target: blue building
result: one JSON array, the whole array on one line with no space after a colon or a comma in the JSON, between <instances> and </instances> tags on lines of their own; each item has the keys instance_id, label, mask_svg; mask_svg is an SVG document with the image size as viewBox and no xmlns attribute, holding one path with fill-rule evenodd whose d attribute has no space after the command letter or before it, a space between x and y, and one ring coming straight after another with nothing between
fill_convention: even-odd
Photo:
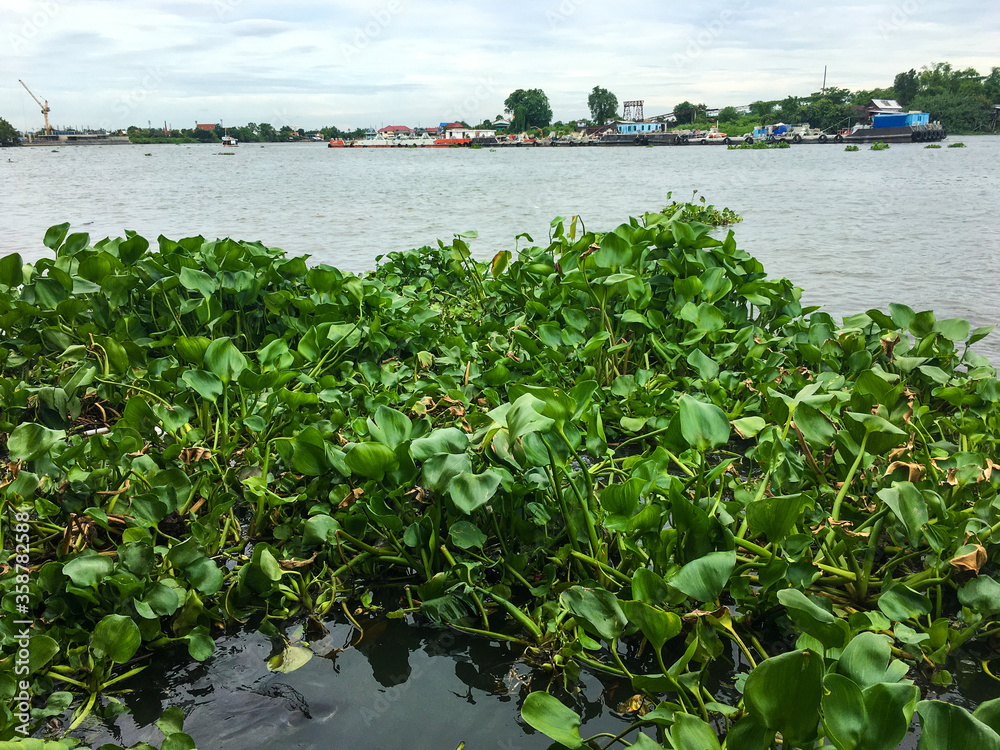
<instances>
[{"instance_id":1,"label":"blue building","mask_svg":"<svg viewBox=\"0 0 1000 750\"><path fill-rule=\"evenodd\" d=\"M619 134L644 134L660 132L664 132L665 127L663 123L649 122L621 122L617 124L617 129Z\"/></svg>"}]
</instances>

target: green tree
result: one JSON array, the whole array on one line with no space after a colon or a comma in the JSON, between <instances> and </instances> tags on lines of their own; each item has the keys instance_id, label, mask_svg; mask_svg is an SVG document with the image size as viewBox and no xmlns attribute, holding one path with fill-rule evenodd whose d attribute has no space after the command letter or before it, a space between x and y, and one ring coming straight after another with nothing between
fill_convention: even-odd
<instances>
[{"instance_id":1,"label":"green tree","mask_svg":"<svg viewBox=\"0 0 1000 750\"><path fill-rule=\"evenodd\" d=\"M739 114L735 107L727 106L721 109L718 116L719 122L732 122L739 119Z\"/></svg>"},{"instance_id":2,"label":"green tree","mask_svg":"<svg viewBox=\"0 0 1000 750\"><path fill-rule=\"evenodd\" d=\"M268 123L261 123L257 129L261 140L272 142L276 140L277 134L273 126Z\"/></svg>"},{"instance_id":3,"label":"green tree","mask_svg":"<svg viewBox=\"0 0 1000 750\"><path fill-rule=\"evenodd\" d=\"M283 141L287 141L292 137L293 131L291 127L287 125L282 125L279 131L279 140Z\"/></svg>"},{"instance_id":4,"label":"green tree","mask_svg":"<svg viewBox=\"0 0 1000 750\"><path fill-rule=\"evenodd\" d=\"M770 116L773 110L773 104L770 102L760 101L756 101L750 104L751 113L760 120L760 124L762 125L766 124L766 121Z\"/></svg>"},{"instance_id":5,"label":"green tree","mask_svg":"<svg viewBox=\"0 0 1000 750\"><path fill-rule=\"evenodd\" d=\"M818 128L822 130L831 130L845 123L850 115L850 109L848 105L842 104L830 98L822 97L799 110L799 120L809 123L811 127Z\"/></svg>"},{"instance_id":6,"label":"green tree","mask_svg":"<svg viewBox=\"0 0 1000 750\"><path fill-rule=\"evenodd\" d=\"M932 94L919 93L912 103L914 108L929 113L932 120L939 120L945 130L954 133L964 133L987 132L992 118L992 104L983 96L972 97L958 92L947 92Z\"/></svg>"},{"instance_id":7,"label":"green tree","mask_svg":"<svg viewBox=\"0 0 1000 750\"><path fill-rule=\"evenodd\" d=\"M549 125L552 119L552 112L547 95L540 89L518 89L511 93L504 102L505 112L516 115L518 108L523 109L524 123L521 132L527 127L543 127Z\"/></svg>"},{"instance_id":8,"label":"green tree","mask_svg":"<svg viewBox=\"0 0 1000 750\"><path fill-rule=\"evenodd\" d=\"M605 124L608 120L612 119L616 116L618 107L618 99L612 92L596 85L588 97L588 104L591 114L591 119L599 125Z\"/></svg>"},{"instance_id":9,"label":"green tree","mask_svg":"<svg viewBox=\"0 0 1000 750\"><path fill-rule=\"evenodd\" d=\"M990 74L982 81L983 93L989 102L995 104L1000 104L1000 67L993 67Z\"/></svg>"},{"instance_id":10,"label":"green tree","mask_svg":"<svg viewBox=\"0 0 1000 750\"><path fill-rule=\"evenodd\" d=\"M896 75L893 84L894 97L902 106L909 106L919 91L919 84L916 71L912 69L906 72L902 72Z\"/></svg>"},{"instance_id":11,"label":"green tree","mask_svg":"<svg viewBox=\"0 0 1000 750\"><path fill-rule=\"evenodd\" d=\"M0 117L0 147L13 146L20 145L19 135L18 132L9 122Z\"/></svg>"},{"instance_id":12,"label":"green tree","mask_svg":"<svg viewBox=\"0 0 1000 750\"><path fill-rule=\"evenodd\" d=\"M516 133L524 132L527 126L526 119L525 108L522 106L517 106L514 110L511 120L511 124L509 128L509 132Z\"/></svg>"},{"instance_id":13,"label":"green tree","mask_svg":"<svg viewBox=\"0 0 1000 750\"><path fill-rule=\"evenodd\" d=\"M196 128L189 131L188 135L201 142L206 143L218 140L215 135L214 131L203 130L198 128Z\"/></svg>"},{"instance_id":14,"label":"green tree","mask_svg":"<svg viewBox=\"0 0 1000 750\"><path fill-rule=\"evenodd\" d=\"M675 106L673 112L678 123L693 123L708 110L705 104L693 104L689 101L685 101Z\"/></svg>"},{"instance_id":15,"label":"green tree","mask_svg":"<svg viewBox=\"0 0 1000 750\"><path fill-rule=\"evenodd\" d=\"M778 115L781 120L787 123L799 122L801 115L801 107L798 98L790 95L780 102L779 107Z\"/></svg>"}]
</instances>

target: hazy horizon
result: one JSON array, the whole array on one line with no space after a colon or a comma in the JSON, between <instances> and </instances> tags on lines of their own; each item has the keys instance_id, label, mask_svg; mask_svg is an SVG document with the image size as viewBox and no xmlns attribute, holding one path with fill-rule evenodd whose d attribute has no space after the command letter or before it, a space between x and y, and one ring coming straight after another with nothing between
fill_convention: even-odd
<instances>
[{"instance_id":1,"label":"hazy horizon","mask_svg":"<svg viewBox=\"0 0 1000 750\"><path fill-rule=\"evenodd\" d=\"M857 90L891 85L895 73L941 61L986 73L1000 62L1000 9L971 2L920 2L752 7L748 0L677 8L644 0L613 6L591 0L512 1L503 6L400 0L370 2L295 0L277 6L252 0L152 0L137 8L103 0L0 2L5 21L0 37L0 115L21 130L41 128L42 116L18 79L49 104L54 127L122 128L132 124L191 128L197 121L241 125L252 121L312 129L330 125L349 128L397 124L427 126L458 119L474 122L502 113L505 97L516 88L543 88L551 102L554 121L588 116L587 95L596 84L611 90L620 101L643 98L647 116L671 111L676 103L687 99L718 107L819 91L828 65L827 85Z\"/></svg>"}]
</instances>

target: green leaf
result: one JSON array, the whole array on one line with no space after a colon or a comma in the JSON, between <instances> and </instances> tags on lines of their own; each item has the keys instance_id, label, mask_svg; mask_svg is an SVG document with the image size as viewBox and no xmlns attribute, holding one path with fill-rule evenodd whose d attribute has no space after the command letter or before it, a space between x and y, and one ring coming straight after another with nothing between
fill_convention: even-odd
<instances>
[{"instance_id":1,"label":"green leaf","mask_svg":"<svg viewBox=\"0 0 1000 750\"><path fill-rule=\"evenodd\" d=\"M728 442L730 435L730 424L725 412L713 404L705 403L685 394L680 397L679 410L682 436L693 449L703 452L720 447Z\"/></svg>"},{"instance_id":2,"label":"green leaf","mask_svg":"<svg viewBox=\"0 0 1000 750\"><path fill-rule=\"evenodd\" d=\"M861 689L851 680L839 674L829 674L824 681L824 694L822 699L823 723L828 737L839 750L860 750L864 745L864 738L870 724L870 718L867 714Z\"/></svg>"},{"instance_id":3,"label":"green leaf","mask_svg":"<svg viewBox=\"0 0 1000 750\"><path fill-rule=\"evenodd\" d=\"M410 453L413 459L417 461L425 460L437 454L464 454L468 448L469 442L468 434L457 428L445 428L432 431L427 437L413 440L410 445Z\"/></svg>"},{"instance_id":4,"label":"green leaf","mask_svg":"<svg viewBox=\"0 0 1000 750\"><path fill-rule=\"evenodd\" d=\"M863 690L866 712L869 718L878 717L870 723L862 745L863 750L895 750L907 735L915 707L920 697L920 690L914 685L899 683L878 683Z\"/></svg>"},{"instance_id":5,"label":"green leaf","mask_svg":"<svg viewBox=\"0 0 1000 750\"><path fill-rule=\"evenodd\" d=\"M929 598L899 583L880 595L877 602L878 608L891 620L895 622L916 619L930 612L931 606Z\"/></svg>"},{"instance_id":6,"label":"green leaf","mask_svg":"<svg viewBox=\"0 0 1000 750\"><path fill-rule=\"evenodd\" d=\"M114 568L114 564L110 558L95 554L84 554L69 561L63 567L62 572L70 578L75 585L81 588L95 586L111 574Z\"/></svg>"},{"instance_id":7,"label":"green leaf","mask_svg":"<svg viewBox=\"0 0 1000 750\"><path fill-rule=\"evenodd\" d=\"M196 392L204 399L214 403L218 397L222 395L224 388L222 381L214 374L210 372L202 370L187 370L181 376L181 380Z\"/></svg>"},{"instance_id":8,"label":"green leaf","mask_svg":"<svg viewBox=\"0 0 1000 750\"><path fill-rule=\"evenodd\" d=\"M379 442L393 449L409 439L412 431L412 423L403 413L380 404L376 412L374 421L368 420L369 434Z\"/></svg>"},{"instance_id":9,"label":"green leaf","mask_svg":"<svg viewBox=\"0 0 1000 750\"><path fill-rule=\"evenodd\" d=\"M310 517L305 523L303 529L303 544L309 547L325 544L336 545L336 532L341 528L339 522L327 514L318 514Z\"/></svg>"},{"instance_id":10,"label":"green leaf","mask_svg":"<svg viewBox=\"0 0 1000 750\"><path fill-rule=\"evenodd\" d=\"M20 255L15 253L7 255L0 259L0 285L12 288L22 285L23 279L23 261Z\"/></svg>"},{"instance_id":11,"label":"green leaf","mask_svg":"<svg viewBox=\"0 0 1000 750\"><path fill-rule=\"evenodd\" d=\"M960 706L938 701L927 700L917 703L916 710L920 717L921 734L917 749L922 750L1000 750L1000 735Z\"/></svg>"},{"instance_id":12,"label":"green leaf","mask_svg":"<svg viewBox=\"0 0 1000 750\"><path fill-rule=\"evenodd\" d=\"M541 413L544 408L544 402L528 392L516 400L506 414L506 423L511 441L533 432L544 431L554 424L554 421Z\"/></svg>"},{"instance_id":13,"label":"green leaf","mask_svg":"<svg viewBox=\"0 0 1000 750\"><path fill-rule=\"evenodd\" d=\"M1000 697L980 704L972 713L975 718L988 726L996 732L1000 733Z\"/></svg>"},{"instance_id":14,"label":"green leaf","mask_svg":"<svg viewBox=\"0 0 1000 750\"><path fill-rule=\"evenodd\" d=\"M131 618L121 615L108 614L96 626L91 637L90 646L98 657L106 656L114 662L122 664L130 660L136 652L141 642L141 635L138 627Z\"/></svg>"},{"instance_id":15,"label":"green leaf","mask_svg":"<svg viewBox=\"0 0 1000 750\"><path fill-rule=\"evenodd\" d=\"M905 442L910 435L904 431L882 418L872 414L845 412L844 424L855 441L860 444L867 433L868 439L866 446L867 453L874 455L880 455Z\"/></svg>"},{"instance_id":16,"label":"green leaf","mask_svg":"<svg viewBox=\"0 0 1000 750\"><path fill-rule=\"evenodd\" d=\"M713 728L698 717L685 713L676 714L673 725L670 730L670 737L675 748L687 748L701 750L720 750L720 744Z\"/></svg>"},{"instance_id":17,"label":"green leaf","mask_svg":"<svg viewBox=\"0 0 1000 750\"><path fill-rule=\"evenodd\" d=\"M706 602L716 601L727 583L736 563L736 551L720 551L707 554L686 564L668 583L673 587L697 601Z\"/></svg>"},{"instance_id":18,"label":"green leaf","mask_svg":"<svg viewBox=\"0 0 1000 750\"><path fill-rule=\"evenodd\" d=\"M658 650L662 649L663 645L681 632L682 622L678 615L652 606L642 601L621 601L621 607L629 622L637 625L653 647Z\"/></svg>"},{"instance_id":19,"label":"green leaf","mask_svg":"<svg viewBox=\"0 0 1000 750\"><path fill-rule=\"evenodd\" d=\"M525 700L521 710L522 718L527 724L570 750L579 750L585 747L579 733L580 719L576 713L562 704L557 698L545 692L537 691L529 694Z\"/></svg>"},{"instance_id":20,"label":"green leaf","mask_svg":"<svg viewBox=\"0 0 1000 750\"><path fill-rule=\"evenodd\" d=\"M271 672L284 673L289 673L298 670L311 660L313 656L313 652L306 646L299 644L295 644L287 647L280 653L268 659L267 664L268 668Z\"/></svg>"},{"instance_id":21,"label":"green leaf","mask_svg":"<svg viewBox=\"0 0 1000 750\"><path fill-rule=\"evenodd\" d=\"M309 476L322 476L330 470L330 463L327 456L327 443L315 427L309 426L302 430L290 440L290 461L294 470Z\"/></svg>"},{"instance_id":22,"label":"green leaf","mask_svg":"<svg viewBox=\"0 0 1000 750\"><path fill-rule=\"evenodd\" d=\"M234 380L237 380L247 365L247 358L236 347L228 337L213 340L206 350L204 356L204 362L206 367L220 379L224 386Z\"/></svg>"},{"instance_id":23,"label":"green leaf","mask_svg":"<svg viewBox=\"0 0 1000 750\"><path fill-rule=\"evenodd\" d=\"M696 370L702 380L711 380L717 377L720 369L718 363L713 359L709 357L699 349L694 349L688 356L686 360L688 364Z\"/></svg>"},{"instance_id":24,"label":"green leaf","mask_svg":"<svg viewBox=\"0 0 1000 750\"><path fill-rule=\"evenodd\" d=\"M732 421L732 426L737 432L741 436L746 439L755 437L767 424L763 418L759 417L746 417Z\"/></svg>"},{"instance_id":25,"label":"green leaf","mask_svg":"<svg viewBox=\"0 0 1000 750\"><path fill-rule=\"evenodd\" d=\"M7 444L7 450L11 458L15 460L33 461L45 455L55 443L65 438L66 432L59 430L52 430L36 423L24 423L17 426L10 435Z\"/></svg>"},{"instance_id":26,"label":"green leaf","mask_svg":"<svg viewBox=\"0 0 1000 750\"><path fill-rule=\"evenodd\" d=\"M201 336L194 337L180 336L174 344L175 349L182 360L189 364L200 367L203 363L205 353L211 343L211 339Z\"/></svg>"},{"instance_id":27,"label":"green leaf","mask_svg":"<svg viewBox=\"0 0 1000 750\"><path fill-rule=\"evenodd\" d=\"M456 507L466 515L470 515L488 502L496 492L500 484L501 479L499 474L491 470L487 470L480 474L474 474L467 472L462 472L452 479L448 487L449 494Z\"/></svg>"},{"instance_id":28,"label":"green leaf","mask_svg":"<svg viewBox=\"0 0 1000 750\"><path fill-rule=\"evenodd\" d=\"M467 521L460 521L453 524L449 530L449 538L454 545L464 550L480 548L485 544L488 538L478 527Z\"/></svg>"},{"instance_id":29,"label":"green leaf","mask_svg":"<svg viewBox=\"0 0 1000 750\"><path fill-rule=\"evenodd\" d=\"M845 648L837 664L837 672L849 678L862 690L884 681L891 656L891 646L888 637L870 632L862 632L855 636Z\"/></svg>"},{"instance_id":30,"label":"green leaf","mask_svg":"<svg viewBox=\"0 0 1000 750\"><path fill-rule=\"evenodd\" d=\"M798 520L805 504L810 501L801 493L793 495L765 497L760 500L750 502L747 507L746 517L749 527L755 534L764 533L769 542L776 543L784 539L789 533Z\"/></svg>"},{"instance_id":31,"label":"green leaf","mask_svg":"<svg viewBox=\"0 0 1000 750\"><path fill-rule=\"evenodd\" d=\"M51 226L46 232L44 236L43 243L47 248L54 250L58 250L67 234L71 224L67 223Z\"/></svg>"},{"instance_id":32,"label":"green leaf","mask_svg":"<svg viewBox=\"0 0 1000 750\"><path fill-rule=\"evenodd\" d=\"M648 568L638 567L633 574L632 583L632 593L635 599L653 605L661 605L667 602L672 595L669 587L661 576Z\"/></svg>"},{"instance_id":33,"label":"green leaf","mask_svg":"<svg viewBox=\"0 0 1000 750\"><path fill-rule=\"evenodd\" d=\"M180 271L178 278L182 286L189 290L199 292L203 297L208 298L212 296L217 290L218 286L214 278L203 271L192 269L184 266Z\"/></svg>"},{"instance_id":34,"label":"green leaf","mask_svg":"<svg viewBox=\"0 0 1000 750\"><path fill-rule=\"evenodd\" d=\"M183 731L184 715L183 709L176 707L172 707L165 710L155 722L155 724L166 737Z\"/></svg>"},{"instance_id":35,"label":"green leaf","mask_svg":"<svg viewBox=\"0 0 1000 750\"><path fill-rule=\"evenodd\" d=\"M936 321L932 328L933 331L939 333L944 337L954 342L960 342L964 341L969 337L971 329L970 323L964 319L956 318Z\"/></svg>"},{"instance_id":36,"label":"green leaf","mask_svg":"<svg viewBox=\"0 0 1000 750\"><path fill-rule=\"evenodd\" d=\"M368 442L356 444L345 454L345 462L350 470L355 474L379 481L383 479L386 473L390 473L398 468L398 460L393 450L382 443Z\"/></svg>"},{"instance_id":37,"label":"green leaf","mask_svg":"<svg viewBox=\"0 0 1000 750\"><path fill-rule=\"evenodd\" d=\"M779 601L786 609L787 615L802 631L812 636L829 648L839 648L844 646L849 636L849 626L846 622L816 604L797 589L785 589L778 592L777 597Z\"/></svg>"},{"instance_id":38,"label":"green leaf","mask_svg":"<svg viewBox=\"0 0 1000 750\"><path fill-rule=\"evenodd\" d=\"M926 503L919 489L909 482L894 482L891 488L885 488L877 492L877 496L890 508L906 529L910 546L914 548L918 547L922 539L921 530L929 519Z\"/></svg>"},{"instance_id":39,"label":"green leaf","mask_svg":"<svg viewBox=\"0 0 1000 750\"><path fill-rule=\"evenodd\" d=\"M609 642L619 637L627 624L627 619L613 594L603 589L592 589L579 586L574 586L560 594L559 603L577 618L587 631Z\"/></svg>"},{"instance_id":40,"label":"green leaf","mask_svg":"<svg viewBox=\"0 0 1000 750\"><path fill-rule=\"evenodd\" d=\"M198 626L186 636L188 644L188 651L190 656L197 661L205 661L213 655L215 648L215 643L209 634L208 628L204 626Z\"/></svg>"},{"instance_id":41,"label":"green leaf","mask_svg":"<svg viewBox=\"0 0 1000 750\"><path fill-rule=\"evenodd\" d=\"M744 697L748 712L759 724L781 733L787 744L801 746L811 742L816 737L823 687L822 682L824 669L822 657L810 650L790 652L764 660L750 674L745 684Z\"/></svg>"},{"instance_id":42,"label":"green leaf","mask_svg":"<svg viewBox=\"0 0 1000 750\"><path fill-rule=\"evenodd\" d=\"M1000 583L988 576L982 575L965 584L958 590L958 598L963 607L967 607L976 613L988 616L1000 613Z\"/></svg>"}]
</instances>

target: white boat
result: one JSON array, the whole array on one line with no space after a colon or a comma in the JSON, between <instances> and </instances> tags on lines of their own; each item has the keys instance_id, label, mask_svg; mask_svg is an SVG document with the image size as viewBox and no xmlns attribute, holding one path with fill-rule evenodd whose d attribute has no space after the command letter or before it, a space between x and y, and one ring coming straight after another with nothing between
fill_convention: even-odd
<instances>
[{"instance_id":1,"label":"white boat","mask_svg":"<svg viewBox=\"0 0 1000 750\"><path fill-rule=\"evenodd\" d=\"M239 144L238 139L227 134L223 136L221 142L223 147L237 147Z\"/></svg>"}]
</instances>

